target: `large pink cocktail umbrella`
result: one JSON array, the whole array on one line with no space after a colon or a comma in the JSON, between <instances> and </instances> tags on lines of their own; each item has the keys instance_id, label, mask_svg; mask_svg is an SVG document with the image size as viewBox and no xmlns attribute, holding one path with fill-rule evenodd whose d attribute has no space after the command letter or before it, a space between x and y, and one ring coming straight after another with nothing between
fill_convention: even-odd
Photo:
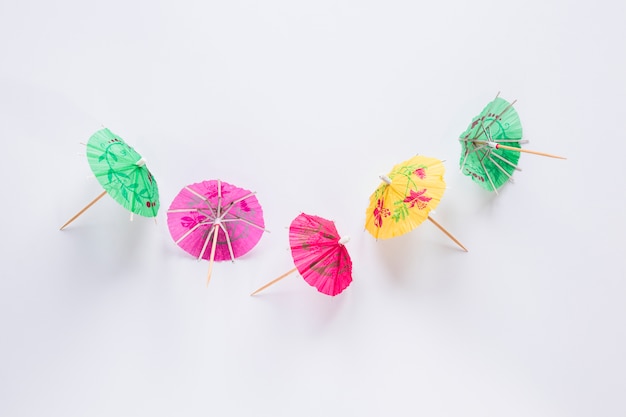
<instances>
[{"instance_id":1,"label":"large pink cocktail umbrella","mask_svg":"<svg viewBox=\"0 0 626 417\"><path fill-rule=\"evenodd\" d=\"M173 200L167 212L168 227L173 240L184 250L196 258L209 260L208 285L214 261L233 260L246 254L257 244L265 230L262 209L254 193L219 180L210 180L185 186Z\"/></svg>"},{"instance_id":2,"label":"large pink cocktail umbrella","mask_svg":"<svg viewBox=\"0 0 626 417\"><path fill-rule=\"evenodd\" d=\"M297 270L308 284L316 288L320 292L332 296L339 294L352 282L352 263L345 245L349 239L348 237L340 237L332 221L316 216L302 213L292 221L289 231L289 241L295 268L266 284L250 295L254 295Z\"/></svg>"}]
</instances>

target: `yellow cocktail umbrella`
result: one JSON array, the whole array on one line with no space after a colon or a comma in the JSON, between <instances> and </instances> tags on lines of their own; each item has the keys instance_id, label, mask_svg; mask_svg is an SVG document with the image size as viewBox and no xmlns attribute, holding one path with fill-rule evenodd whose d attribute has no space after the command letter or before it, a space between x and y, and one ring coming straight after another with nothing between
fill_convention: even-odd
<instances>
[{"instance_id":1,"label":"yellow cocktail umbrella","mask_svg":"<svg viewBox=\"0 0 626 417\"><path fill-rule=\"evenodd\" d=\"M402 235L414 229L427 219L434 224L464 250L468 251L460 242L430 216L429 212L438 205L444 193L446 186L443 176L445 169L442 161L429 157L418 155L410 159L394 166L388 174L380 176L382 182L371 196L369 205L366 211L366 218L365 227L376 239L387 239Z\"/></svg>"}]
</instances>

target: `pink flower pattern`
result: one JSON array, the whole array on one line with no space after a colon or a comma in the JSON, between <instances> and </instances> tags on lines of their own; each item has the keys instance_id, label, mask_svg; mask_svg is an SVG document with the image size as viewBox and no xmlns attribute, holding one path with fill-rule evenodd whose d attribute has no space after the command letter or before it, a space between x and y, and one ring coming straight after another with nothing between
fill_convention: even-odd
<instances>
[{"instance_id":1,"label":"pink flower pattern","mask_svg":"<svg viewBox=\"0 0 626 417\"><path fill-rule=\"evenodd\" d=\"M433 197L428 197L423 194L428 190L424 189L419 191L410 190L410 194L402 202L409 204L409 208L412 208L416 206L420 210L421 210L427 207L428 203Z\"/></svg>"},{"instance_id":2,"label":"pink flower pattern","mask_svg":"<svg viewBox=\"0 0 626 417\"><path fill-rule=\"evenodd\" d=\"M423 179L427 176L426 175L425 168L423 167L417 169L413 172L418 178Z\"/></svg>"},{"instance_id":3,"label":"pink flower pattern","mask_svg":"<svg viewBox=\"0 0 626 417\"><path fill-rule=\"evenodd\" d=\"M389 209L383 207L384 203L383 199L378 199L377 203L377 207L375 208L373 212L374 218L374 222L376 227L382 227L383 219L383 217L387 217L391 214L390 213Z\"/></svg>"},{"instance_id":4,"label":"pink flower pattern","mask_svg":"<svg viewBox=\"0 0 626 417\"><path fill-rule=\"evenodd\" d=\"M189 228L190 229L199 223L200 223L206 220L206 216L197 214L198 213L194 213L190 215L192 216L185 216L180 219L181 225L183 227Z\"/></svg>"}]
</instances>

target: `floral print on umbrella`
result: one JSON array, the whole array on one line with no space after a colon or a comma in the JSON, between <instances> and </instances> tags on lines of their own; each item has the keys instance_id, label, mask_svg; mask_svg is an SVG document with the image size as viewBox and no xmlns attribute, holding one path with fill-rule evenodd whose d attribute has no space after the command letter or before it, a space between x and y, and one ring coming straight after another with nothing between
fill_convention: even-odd
<instances>
[{"instance_id":1,"label":"floral print on umbrella","mask_svg":"<svg viewBox=\"0 0 626 417\"><path fill-rule=\"evenodd\" d=\"M384 201L381 197L378 201L377 205L374 210L373 213L375 220L375 225L380 228L382 225L383 221L383 217L388 217L390 214L390 210L385 207L384 206Z\"/></svg>"},{"instance_id":2,"label":"floral print on umbrella","mask_svg":"<svg viewBox=\"0 0 626 417\"><path fill-rule=\"evenodd\" d=\"M408 208L412 208L416 206L418 209L422 210L427 207L428 203L432 198L424 195L428 189L423 189L419 191L410 190L410 194L402 201L408 204Z\"/></svg>"},{"instance_id":3,"label":"floral print on umbrella","mask_svg":"<svg viewBox=\"0 0 626 417\"><path fill-rule=\"evenodd\" d=\"M370 202L366 212L365 228L377 239L385 239L401 235L415 228L429 217L428 213L438 205L445 189L445 182L443 178L445 169L442 162L435 158L418 155L396 165L385 175L378 176L383 180L370 197Z\"/></svg>"}]
</instances>

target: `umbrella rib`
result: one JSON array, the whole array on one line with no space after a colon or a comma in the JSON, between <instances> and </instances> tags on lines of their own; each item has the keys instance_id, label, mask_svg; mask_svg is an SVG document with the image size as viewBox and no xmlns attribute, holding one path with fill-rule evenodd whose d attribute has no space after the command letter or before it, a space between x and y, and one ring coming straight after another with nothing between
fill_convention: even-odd
<instances>
[{"instance_id":1,"label":"umbrella rib","mask_svg":"<svg viewBox=\"0 0 626 417\"><path fill-rule=\"evenodd\" d=\"M265 232L269 232L268 230L248 220L238 216L232 215L236 218L222 219L222 222L230 222L241 221L254 227Z\"/></svg>"},{"instance_id":2,"label":"umbrella rib","mask_svg":"<svg viewBox=\"0 0 626 417\"><path fill-rule=\"evenodd\" d=\"M467 134L465 139L472 142L478 139L482 136L483 132L479 129L481 128L483 124L481 120L479 125L478 123L476 127L476 132L473 132L475 136L471 137L469 136L472 135L472 130ZM486 113L488 114L490 107L486 109ZM476 120L480 120L480 113ZM485 117L487 116L482 116Z\"/></svg>"},{"instance_id":3,"label":"umbrella rib","mask_svg":"<svg viewBox=\"0 0 626 417\"><path fill-rule=\"evenodd\" d=\"M235 204L248 198L255 195L255 194L256 193L252 192L231 202L229 204L225 209L221 216L222 217L226 215Z\"/></svg>"},{"instance_id":4,"label":"umbrella rib","mask_svg":"<svg viewBox=\"0 0 626 417\"><path fill-rule=\"evenodd\" d=\"M522 170L515 165L515 164L503 157L499 154L495 152L494 152L490 154L492 155L490 156L494 156L496 157L502 161L508 164L516 170L520 171Z\"/></svg>"},{"instance_id":5,"label":"umbrella rib","mask_svg":"<svg viewBox=\"0 0 626 417\"><path fill-rule=\"evenodd\" d=\"M488 148L487 145L476 146L476 144L472 142L472 145L475 147L472 149L467 151L466 155L464 159L463 165L461 167L461 171L465 164L467 157L472 153L479 153L480 150L481 152L484 148ZM478 158L479 160L480 162L480 158Z\"/></svg>"},{"instance_id":6,"label":"umbrella rib","mask_svg":"<svg viewBox=\"0 0 626 417\"><path fill-rule=\"evenodd\" d=\"M217 208L217 212L216 217L220 218L221 217L222 217L221 211L222 197L221 180L218 179L217 181L218 201Z\"/></svg>"},{"instance_id":7,"label":"umbrella rib","mask_svg":"<svg viewBox=\"0 0 626 417\"><path fill-rule=\"evenodd\" d=\"M528 143L528 140L524 140L520 138L519 139L515 139L495 138L496 139L490 138L489 137L487 141L483 140L473 140L474 143L481 144L488 144L489 142L501 144L504 143L514 143L523 144Z\"/></svg>"},{"instance_id":8,"label":"umbrella rib","mask_svg":"<svg viewBox=\"0 0 626 417\"><path fill-rule=\"evenodd\" d=\"M479 161L483 161L488 158L488 157L492 152L490 148L486 148L488 149L481 149L479 153L478 151L479 156L477 157ZM485 168L486 170L486 167L482 167Z\"/></svg>"},{"instance_id":9,"label":"umbrella rib","mask_svg":"<svg viewBox=\"0 0 626 417\"><path fill-rule=\"evenodd\" d=\"M528 140L524 140L521 138L517 139L513 139L509 138L508 139L502 138L500 139L493 139L493 141L500 143L509 143L514 142L522 144L523 143L528 143Z\"/></svg>"},{"instance_id":10,"label":"umbrella rib","mask_svg":"<svg viewBox=\"0 0 626 417\"><path fill-rule=\"evenodd\" d=\"M342 265L345 260L344 256L342 256L343 252L340 252L338 258L338 262L337 271L334 278L333 283L333 293L338 294L341 290L338 289L340 284L339 280L337 278L339 274L339 271L343 270L342 269Z\"/></svg>"},{"instance_id":11,"label":"umbrella rib","mask_svg":"<svg viewBox=\"0 0 626 417\"><path fill-rule=\"evenodd\" d=\"M476 143L473 143L474 147L470 152L477 152L486 148L489 149L488 145L486 143L484 144L479 145L481 146L476 146Z\"/></svg>"},{"instance_id":12,"label":"umbrella rib","mask_svg":"<svg viewBox=\"0 0 626 417\"><path fill-rule=\"evenodd\" d=\"M311 246L320 247L334 246L337 244L338 240L336 241L332 241L317 243L313 245L308 245L310 248ZM304 245L299 245L293 246L295 245L290 245L290 248L293 249L301 249L306 246L308 246L303 244Z\"/></svg>"},{"instance_id":13,"label":"umbrella rib","mask_svg":"<svg viewBox=\"0 0 626 417\"><path fill-rule=\"evenodd\" d=\"M492 159L491 155L494 155L494 153L492 153L486 157L488 158L488 159L510 179L512 178L511 174L510 174L498 163L493 159Z\"/></svg>"},{"instance_id":14,"label":"umbrella rib","mask_svg":"<svg viewBox=\"0 0 626 417\"><path fill-rule=\"evenodd\" d=\"M222 229L224 233L226 238L227 244L231 258L231 261L234 262L235 258L231 242L229 236L229 234L225 227L223 226L221 222L220 221L219 225L221 229Z\"/></svg>"},{"instance_id":15,"label":"umbrella rib","mask_svg":"<svg viewBox=\"0 0 626 417\"><path fill-rule=\"evenodd\" d=\"M484 121L485 115L482 119L478 126L477 131L477 136L474 137L470 140L474 143L480 141L478 140L482 135L483 137L483 132L487 138L487 142L491 140L491 136L487 131L493 122L493 121L487 126L485 127ZM488 115L490 108L489 110L488 108L487 113Z\"/></svg>"},{"instance_id":16,"label":"umbrella rib","mask_svg":"<svg viewBox=\"0 0 626 417\"><path fill-rule=\"evenodd\" d=\"M206 238L200 253L198 259L198 260L202 259L208 245L209 241L213 235L216 233L214 232L213 234L209 232L208 234L207 232L207 238ZM211 227L215 228L216 224ZM215 240L217 240L217 236L215 236Z\"/></svg>"},{"instance_id":17,"label":"umbrella rib","mask_svg":"<svg viewBox=\"0 0 626 417\"><path fill-rule=\"evenodd\" d=\"M498 194L497 189L495 186L491 177L483 162L483 159L479 159L479 161L495 193Z\"/></svg>"},{"instance_id":18,"label":"umbrella rib","mask_svg":"<svg viewBox=\"0 0 626 417\"><path fill-rule=\"evenodd\" d=\"M175 243L178 244L184 239L201 226L208 224L205 222L201 222L195 225L191 228L177 240L176 239Z\"/></svg>"},{"instance_id":19,"label":"umbrella rib","mask_svg":"<svg viewBox=\"0 0 626 417\"><path fill-rule=\"evenodd\" d=\"M338 249L338 245L334 245L331 247L323 253L318 256L315 258L316 262L316 264L327 258L331 256L336 249Z\"/></svg>"},{"instance_id":20,"label":"umbrella rib","mask_svg":"<svg viewBox=\"0 0 626 417\"><path fill-rule=\"evenodd\" d=\"M467 161L467 159L470 153L471 153L469 149L466 149L464 157L462 162L460 166L460 171L462 171Z\"/></svg>"},{"instance_id":21,"label":"umbrella rib","mask_svg":"<svg viewBox=\"0 0 626 417\"><path fill-rule=\"evenodd\" d=\"M486 126L488 128L494 123L502 117L507 111L511 109L516 102L518 100L515 100L512 102L498 115ZM472 139L473 140L477 140L481 137L483 132L479 132L477 136ZM491 103L493 103L498 97L499 93L498 94ZM487 115L490 110L491 106L487 109ZM482 121L480 125L483 125Z\"/></svg>"},{"instance_id":22,"label":"umbrella rib","mask_svg":"<svg viewBox=\"0 0 626 417\"><path fill-rule=\"evenodd\" d=\"M324 254L320 255L317 259L317 263L318 263L330 257L335 254L336 251L340 249L340 245L333 245L335 246L327 250ZM335 278L335 286L337 280ZM339 267L339 262L338 265Z\"/></svg>"},{"instance_id":23,"label":"umbrella rib","mask_svg":"<svg viewBox=\"0 0 626 417\"><path fill-rule=\"evenodd\" d=\"M322 233L321 231L321 227L317 229L305 228L306 227L296 226L292 226L289 228L290 234L305 235L312 235Z\"/></svg>"},{"instance_id":24,"label":"umbrella rib","mask_svg":"<svg viewBox=\"0 0 626 417\"><path fill-rule=\"evenodd\" d=\"M319 223L317 228L308 227L297 225L292 225L291 228L292 229L296 230L300 230L308 232L312 232L315 233L320 231L322 227L321 223L320 225Z\"/></svg>"},{"instance_id":25,"label":"umbrella rib","mask_svg":"<svg viewBox=\"0 0 626 417\"><path fill-rule=\"evenodd\" d=\"M502 143L515 143L524 144L529 143L529 141L525 139L519 138L493 138L492 140L493 142ZM483 144L487 142L486 140L480 139L477 137L473 138L467 138L459 139L459 141L462 141L468 143L474 143Z\"/></svg>"},{"instance_id":26,"label":"umbrella rib","mask_svg":"<svg viewBox=\"0 0 626 417\"><path fill-rule=\"evenodd\" d=\"M199 213L206 214L206 208L202 207L198 208L199 207L189 207L191 208L171 209L167 210L167 213L185 213L194 211ZM213 211L212 213L211 211L211 215L214 215Z\"/></svg>"},{"instance_id":27,"label":"umbrella rib","mask_svg":"<svg viewBox=\"0 0 626 417\"><path fill-rule=\"evenodd\" d=\"M190 192L198 197L205 202L206 202L210 210L212 211L213 215L217 217L215 212L210 202L206 197L192 189L188 186L183 187Z\"/></svg>"},{"instance_id":28,"label":"umbrella rib","mask_svg":"<svg viewBox=\"0 0 626 417\"><path fill-rule=\"evenodd\" d=\"M483 132L487 138L487 141L490 142L492 141L492 137L491 133L490 128L489 126L485 127L483 122L482 124L481 122L481 127Z\"/></svg>"}]
</instances>

